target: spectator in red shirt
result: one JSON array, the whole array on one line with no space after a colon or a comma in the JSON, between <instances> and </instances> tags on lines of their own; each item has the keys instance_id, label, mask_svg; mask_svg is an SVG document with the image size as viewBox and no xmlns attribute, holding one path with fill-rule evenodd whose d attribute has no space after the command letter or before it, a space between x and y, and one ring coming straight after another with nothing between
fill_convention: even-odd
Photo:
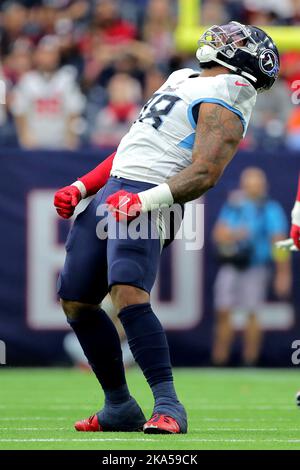
<instances>
[{"instance_id":1,"label":"spectator in red shirt","mask_svg":"<svg viewBox=\"0 0 300 470\"><path fill-rule=\"evenodd\" d=\"M98 33L100 33L104 42L112 44L119 44L128 42L136 38L136 30L134 26L128 22L121 19L119 15L119 8L116 0L98 0L96 6L94 19L94 24Z\"/></svg>"},{"instance_id":2,"label":"spectator in red shirt","mask_svg":"<svg viewBox=\"0 0 300 470\"><path fill-rule=\"evenodd\" d=\"M91 140L94 145L111 148L117 146L122 138L128 131L131 125L136 118L140 109L140 102L142 97L140 84L137 80L125 74L116 74L110 81L108 87L108 103L98 114L96 118Z\"/></svg>"},{"instance_id":3,"label":"spectator in red shirt","mask_svg":"<svg viewBox=\"0 0 300 470\"><path fill-rule=\"evenodd\" d=\"M89 53L93 43L97 37L99 44L106 45L119 46L127 43L135 39L137 34L135 26L128 22L121 19L118 6L118 2L115 0L97 0L95 8L90 32L84 36L80 42L81 49L85 54Z\"/></svg>"}]
</instances>

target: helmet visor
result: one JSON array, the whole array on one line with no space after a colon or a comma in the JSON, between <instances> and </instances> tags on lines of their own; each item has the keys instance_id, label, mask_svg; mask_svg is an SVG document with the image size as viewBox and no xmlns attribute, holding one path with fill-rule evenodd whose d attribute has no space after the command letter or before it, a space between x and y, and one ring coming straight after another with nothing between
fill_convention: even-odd
<instances>
[{"instance_id":1,"label":"helmet visor","mask_svg":"<svg viewBox=\"0 0 300 470\"><path fill-rule=\"evenodd\" d=\"M253 53L256 49L256 45L251 36L251 31L245 26L236 22L232 22L228 24L219 26L215 25L204 32L197 45L201 48L205 45L209 45L219 52L224 53L227 57L229 56L233 57L237 49L247 48L247 52Z\"/></svg>"}]
</instances>

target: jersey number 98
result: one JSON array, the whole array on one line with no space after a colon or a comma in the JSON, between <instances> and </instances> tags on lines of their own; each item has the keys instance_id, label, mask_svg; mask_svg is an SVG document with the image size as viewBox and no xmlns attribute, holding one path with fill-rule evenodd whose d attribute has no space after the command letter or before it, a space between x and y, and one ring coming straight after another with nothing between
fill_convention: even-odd
<instances>
[{"instance_id":1,"label":"jersey number 98","mask_svg":"<svg viewBox=\"0 0 300 470\"><path fill-rule=\"evenodd\" d=\"M167 116L171 111L176 103L181 99L177 96L165 94L165 95L158 94L154 94L151 98L145 105L142 110L138 119L139 122L142 122L146 121L156 129L160 127L163 122L163 117Z\"/></svg>"}]
</instances>

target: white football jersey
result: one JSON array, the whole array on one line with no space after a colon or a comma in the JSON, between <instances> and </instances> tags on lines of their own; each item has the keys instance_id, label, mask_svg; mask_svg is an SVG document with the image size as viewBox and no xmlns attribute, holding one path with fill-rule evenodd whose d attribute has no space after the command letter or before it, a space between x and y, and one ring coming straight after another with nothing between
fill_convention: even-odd
<instances>
[{"instance_id":1,"label":"white football jersey","mask_svg":"<svg viewBox=\"0 0 300 470\"><path fill-rule=\"evenodd\" d=\"M142 110L137 120L132 126L130 130L122 139L115 156L111 173L113 176L122 177L133 180L149 182L155 184L160 184L192 163L192 149L194 144L198 110L201 103L215 103L225 107L240 117L243 126L245 135L256 99L257 93L255 89L248 80L238 75L230 74L224 74L213 77L204 77L191 69L182 69L171 74L168 79L146 104Z\"/></svg>"},{"instance_id":2,"label":"white football jersey","mask_svg":"<svg viewBox=\"0 0 300 470\"><path fill-rule=\"evenodd\" d=\"M15 89L12 110L14 115L19 116L26 116L29 129L35 140L40 147L49 148L57 148L65 146L66 140L68 120L71 115L79 114L83 111L85 104L85 98L81 93L77 84L75 73L71 67L66 66L58 70L53 74L49 76L35 71L31 71L25 74Z\"/></svg>"}]
</instances>

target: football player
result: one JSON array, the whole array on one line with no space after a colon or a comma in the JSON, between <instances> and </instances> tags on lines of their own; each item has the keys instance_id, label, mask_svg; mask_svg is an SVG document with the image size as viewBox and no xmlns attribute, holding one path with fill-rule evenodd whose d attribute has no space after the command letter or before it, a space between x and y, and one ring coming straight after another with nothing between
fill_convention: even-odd
<instances>
[{"instance_id":1,"label":"football player","mask_svg":"<svg viewBox=\"0 0 300 470\"><path fill-rule=\"evenodd\" d=\"M198 72L187 68L174 72L143 108L137 120L122 140L116 153L91 173L55 195L55 206L61 216L68 217L80 199L104 186L84 211L76 219L67 239L65 264L60 276L58 290L66 317L74 331L104 392L105 402L101 411L75 424L77 431L134 431L143 429L145 433L187 433L187 419L185 409L178 399L174 386L168 345L165 333L151 306L150 294L156 275L163 241L157 236L135 239L130 234L131 219L139 214L143 221L150 224L154 211L161 218L160 208L171 210L175 203L181 204L198 198L215 185L235 153L246 131L257 94L271 88L279 73L279 55L273 40L261 29L234 22L224 25L211 27L200 38L196 55L202 70ZM152 416L147 420L138 404L129 392L125 376L119 338L115 327L98 305L109 290L127 336L133 356L140 367L153 393L154 407ZM96 214L97 208L105 204L109 212L105 215L108 235L104 240L96 235L96 226L105 216Z\"/></svg>"},{"instance_id":2,"label":"football player","mask_svg":"<svg viewBox=\"0 0 300 470\"><path fill-rule=\"evenodd\" d=\"M291 215L291 219L292 223L290 232L290 236L298 250L300 250L300 176L298 182L298 187L296 199Z\"/></svg>"}]
</instances>

